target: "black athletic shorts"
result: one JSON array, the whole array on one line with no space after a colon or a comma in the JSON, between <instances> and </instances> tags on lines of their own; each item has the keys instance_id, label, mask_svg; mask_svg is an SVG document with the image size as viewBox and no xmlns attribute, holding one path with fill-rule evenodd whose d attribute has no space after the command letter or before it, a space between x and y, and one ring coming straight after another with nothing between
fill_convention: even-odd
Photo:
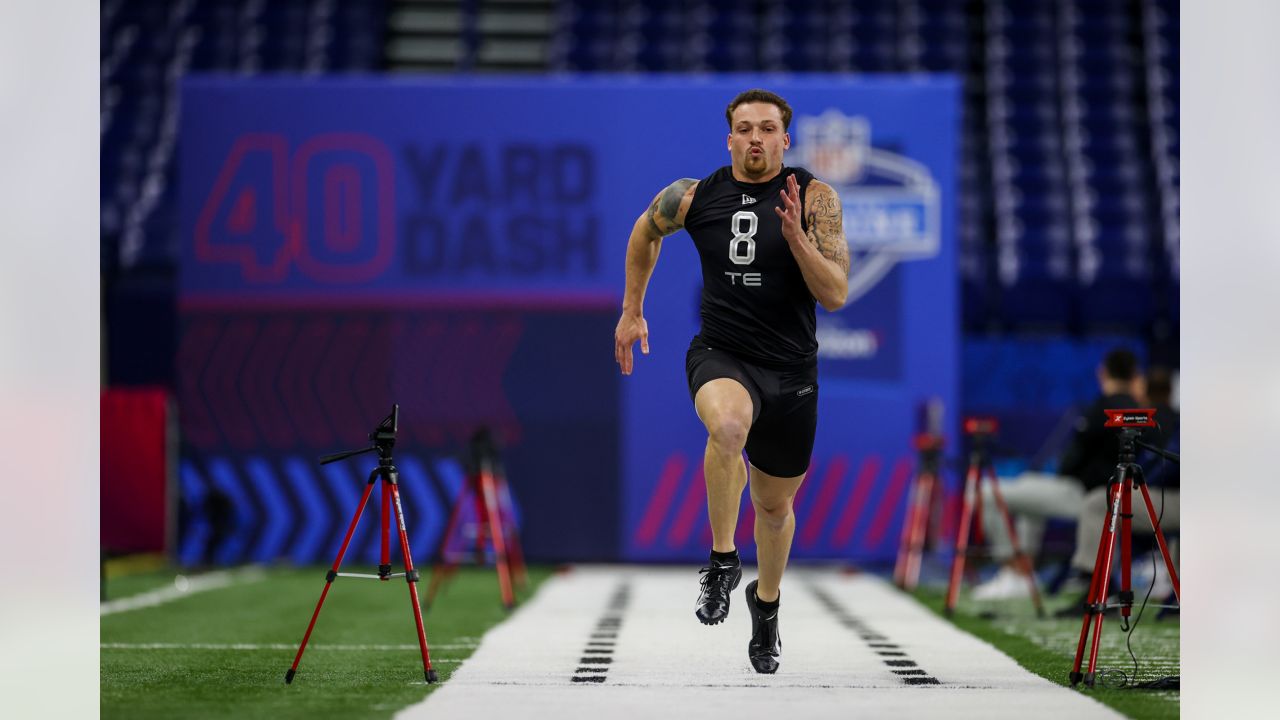
<instances>
[{"instance_id":1,"label":"black athletic shorts","mask_svg":"<svg viewBox=\"0 0 1280 720\"><path fill-rule=\"evenodd\" d=\"M795 477L807 472L815 438L817 419L818 391L816 362L796 369L779 370L753 364L727 352L710 347L696 335L687 350L686 368L691 400L702 385L714 379L733 378L745 387L753 402L753 417L746 444L746 452L751 465L768 474L779 477Z\"/></svg>"}]
</instances>

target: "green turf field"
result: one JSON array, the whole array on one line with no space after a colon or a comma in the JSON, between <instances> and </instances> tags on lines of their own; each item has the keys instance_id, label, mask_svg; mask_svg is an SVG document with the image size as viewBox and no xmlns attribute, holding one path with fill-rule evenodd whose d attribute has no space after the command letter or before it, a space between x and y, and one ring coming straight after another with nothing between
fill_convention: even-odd
<instances>
[{"instance_id":1,"label":"green turf field","mask_svg":"<svg viewBox=\"0 0 1280 720\"><path fill-rule=\"evenodd\" d=\"M1067 685L1080 633L1081 619L1037 619L1030 599L976 602L968 600L963 593L951 621L960 628L994 645L1028 670L1059 684ZM1179 691L1156 691L1125 689L1118 687L1125 680L1116 670L1131 679L1135 678L1134 664L1126 645L1127 638L1115 613L1109 613L1104 621L1098 660L1099 678L1095 689L1083 690L1114 709L1138 720L1174 720L1179 717ZM1171 619L1155 620L1156 611L1148 609L1136 627L1129 644L1138 661L1136 681L1141 682L1180 674L1179 647L1180 625L1176 615ZM945 597L945 588L921 588L914 594L923 603L942 616ZM1046 598L1045 607L1050 614L1072 601L1062 598ZM1085 666L1088 659L1086 645Z\"/></svg>"},{"instance_id":2,"label":"green turf field","mask_svg":"<svg viewBox=\"0 0 1280 720\"><path fill-rule=\"evenodd\" d=\"M246 576L231 586L190 594L160 605L101 617L101 713L104 718L238 717L386 718L440 686L425 686L406 586L402 579L385 582L340 578L334 584L293 684L282 683L324 582L325 567L299 569L277 568ZM1081 621L1037 619L1028 600L978 603L962 599L952 622L1005 652L1029 670L1065 686ZM461 569L425 617L433 662L442 682L474 650L482 635L508 615L500 605L496 576L492 568ZM1179 622L1175 619L1157 621L1149 610L1133 636L1132 647L1139 660L1138 681L1179 674ZM1086 692L1133 718L1167 719L1179 717L1177 691L1140 691L1101 687ZM109 601L175 586L175 571L170 569L117 576L109 572L106 590ZM1104 627L1099 669L1134 675L1119 623L1109 616ZM940 614L944 592L934 588L917 591L916 598ZM531 568L526 596L552 573L549 568ZM1122 679L1116 673L1101 675L1099 685L1115 685ZM1068 601L1059 598L1046 601L1050 612ZM348 567L349 572L372 572L367 568Z\"/></svg>"},{"instance_id":3,"label":"green turf field","mask_svg":"<svg viewBox=\"0 0 1280 720\"><path fill-rule=\"evenodd\" d=\"M432 688L425 685L406 583L401 578L386 582L340 578L333 585L292 686L282 682L324 584L325 568L273 569L255 580L190 595L161 605L101 617L101 715L105 718L281 718L387 718L398 709L422 699ZM507 616L500 603L496 575L492 569L460 569L425 618L432 660L442 682L471 653L485 631ZM107 580L107 597L113 599L174 585L175 573L171 569ZM551 573L548 568L530 568L530 587L521 596L525 597ZM374 572L352 566L344 571ZM428 574L419 587L425 591Z\"/></svg>"}]
</instances>

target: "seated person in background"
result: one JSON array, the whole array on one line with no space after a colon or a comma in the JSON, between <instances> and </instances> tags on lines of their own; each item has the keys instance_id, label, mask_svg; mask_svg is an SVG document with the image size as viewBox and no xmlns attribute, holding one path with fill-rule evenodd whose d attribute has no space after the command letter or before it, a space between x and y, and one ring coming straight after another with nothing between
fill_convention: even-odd
<instances>
[{"instance_id":1,"label":"seated person in background","mask_svg":"<svg viewBox=\"0 0 1280 720\"><path fill-rule=\"evenodd\" d=\"M1081 590L1079 601L1057 612L1060 617L1079 617L1088 592L1103 527L1108 517L1108 484L1091 489L1085 494L1077 524L1076 547L1071 563L1075 576L1073 584ZM1142 468L1162 530L1166 533L1180 528L1179 465L1139 447L1136 461ZM1170 404L1171 394L1170 376L1167 370L1151 368L1145 407L1155 407L1159 431L1146 430L1142 440L1176 454L1180 451L1179 414ZM1154 530L1140 492L1135 488L1132 499L1132 531L1134 535L1154 535ZM1152 598L1166 598L1172 591L1172 583L1156 548L1156 584L1152 592ZM1133 589L1139 598L1146 594L1144 588L1138 588L1136 580ZM1139 570L1137 557L1131 560L1133 570ZM1120 557L1117 549L1112 567L1116 567ZM1171 554L1176 564L1178 557L1171 546Z\"/></svg>"},{"instance_id":2,"label":"seated person in background","mask_svg":"<svg viewBox=\"0 0 1280 720\"><path fill-rule=\"evenodd\" d=\"M1078 415L1069 445L1060 459L1058 473L1024 473L1014 478L1000 480L1000 491L1016 524L1016 530L1022 551L1031 559L1038 553L1047 518L1078 519L1087 492L1098 487L1105 487L1118 461L1119 444L1114 432L1105 428L1105 409L1138 407L1136 398L1145 394L1145 381L1134 354L1127 349L1114 349L1107 354L1096 372L1101 394ZM994 577L974 588L972 597L977 600L1027 597L1030 593L1026 578L1016 564L1010 538L989 484L984 484L982 516L984 530L993 558L1003 564Z\"/></svg>"}]
</instances>

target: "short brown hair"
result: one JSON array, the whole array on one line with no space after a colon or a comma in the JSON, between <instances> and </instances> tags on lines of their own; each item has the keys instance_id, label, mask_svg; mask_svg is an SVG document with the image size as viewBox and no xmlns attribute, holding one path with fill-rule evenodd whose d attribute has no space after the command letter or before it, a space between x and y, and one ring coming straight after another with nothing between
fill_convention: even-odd
<instances>
[{"instance_id":1,"label":"short brown hair","mask_svg":"<svg viewBox=\"0 0 1280 720\"><path fill-rule=\"evenodd\" d=\"M1131 381L1140 373L1137 357L1133 352L1125 348L1115 348L1108 352L1103 361L1103 370L1107 377L1120 381Z\"/></svg>"},{"instance_id":2,"label":"short brown hair","mask_svg":"<svg viewBox=\"0 0 1280 720\"><path fill-rule=\"evenodd\" d=\"M784 131L788 131L792 115L792 109L784 99L778 95L763 89L756 88L745 91L739 94L731 101L726 110L726 119L732 130L732 114L738 106L748 103L767 103L775 105L779 108L784 126Z\"/></svg>"}]
</instances>

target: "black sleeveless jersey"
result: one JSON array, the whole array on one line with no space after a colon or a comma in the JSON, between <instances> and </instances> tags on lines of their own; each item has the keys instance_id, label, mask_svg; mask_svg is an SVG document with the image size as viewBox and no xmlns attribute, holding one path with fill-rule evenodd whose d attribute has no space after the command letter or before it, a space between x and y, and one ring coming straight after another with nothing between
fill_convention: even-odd
<instances>
[{"instance_id":1,"label":"black sleeveless jersey","mask_svg":"<svg viewBox=\"0 0 1280 720\"><path fill-rule=\"evenodd\" d=\"M782 232L781 219L773 209L783 207L780 196L788 176L795 174L800 190L801 208L812 174L802 168L784 167L777 177L765 183L746 183L736 180L727 165L699 182L684 223L700 255L703 281L700 311L702 340L709 346L734 353L751 362L772 367L788 367L813 363L817 351L815 303Z\"/></svg>"}]
</instances>

